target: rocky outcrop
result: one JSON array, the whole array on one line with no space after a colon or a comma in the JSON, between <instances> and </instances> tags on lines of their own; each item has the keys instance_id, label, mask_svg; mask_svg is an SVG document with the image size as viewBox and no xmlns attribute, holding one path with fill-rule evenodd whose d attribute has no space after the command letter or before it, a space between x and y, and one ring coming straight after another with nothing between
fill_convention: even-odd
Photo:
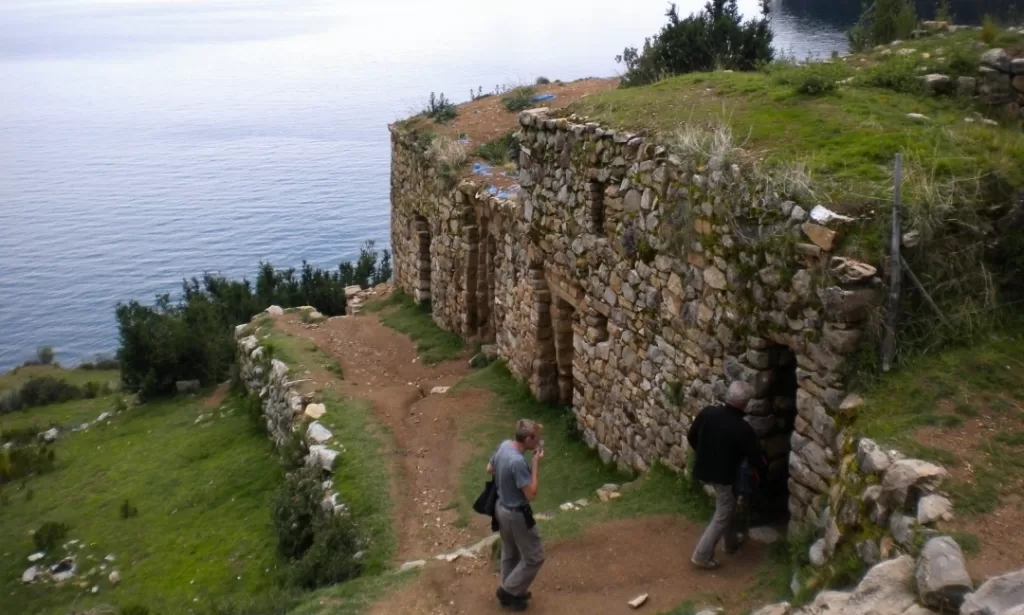
<instances>
[{"instance_id":1,"label":"rocky outcrop","mask_svg":"<svg viewBox=\"0 0 1024 615\"><path fill-rule=\"evenodd\" d=\"M922 550L918 561L915 575L917 590L921 601L924 605L946 612L955 612L963 602L965 597L974 587L966 568L964 556L958 544L947 535L930 539Z\"/></svg>"},{"instance_id":2,"label":"rocky outcrop","mask_svg":"<svg viewBox=\"0 0 1024 615\"><path fill-rule=\"evenodd\" d=\"M1008 615L1016 609L1024 608L1024 569L990 579L980 586L977 591L966 596L960 608L960 615Z\"/></svg>"}]
</instances>

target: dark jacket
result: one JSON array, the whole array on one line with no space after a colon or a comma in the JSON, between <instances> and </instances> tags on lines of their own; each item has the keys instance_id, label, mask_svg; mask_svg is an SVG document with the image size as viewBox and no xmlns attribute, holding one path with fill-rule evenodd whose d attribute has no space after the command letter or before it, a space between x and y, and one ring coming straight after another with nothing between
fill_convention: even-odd
<instances>
[{"instance_id":1,"label":"dark jacket","mask_svg":"<svg viewBox=\"0 0 1024 615\"><path fill-rule=\"evenodd\" d=\"M694 478L702 482L729 485L734 485L740 464L746 459L752 465L759 464L760 448L754 429L744 419L744 411L727 405L705 407L693 421L687 435L688 442L696 455L694 466Z\"/></svg>"}]
</instances>

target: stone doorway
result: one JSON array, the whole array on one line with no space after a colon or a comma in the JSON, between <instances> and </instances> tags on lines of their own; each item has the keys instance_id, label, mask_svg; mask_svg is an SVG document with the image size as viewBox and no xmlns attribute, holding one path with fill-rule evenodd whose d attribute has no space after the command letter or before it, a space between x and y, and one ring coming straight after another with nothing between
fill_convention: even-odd
<instances>
[{"instance_id":1,"label":"stone doorway","mask_svg":"<svg viewBox=\"0 0 1024 615\"><path fill-rule=\"evenodd\" d=\"M475 290L474 322L478 338L484 342L492 342L495 338L495 324L493 320L494 312L493 308L495 293L495 263L496 241L493 235L488 232L488 223L485 218L481 223L479 229L478 246L475 256L475 275L476 279Z\"/></svg>"},{"instance_id":2,"label":"stone doorway","mask_svg":"<svg viewBox=\"0 0 1024 615\"><path fill-rule=\"evenodd\" d=\"M558 402L563 405L572 406L575 386L575 382L573 374L573 366L575 354L575 324L577 320L575 307L564 299L556 296L553 300L551 306L551 312L557 368Z\"/></svg>"},{"instance_id":3,"label":"stone doorway","mask_svg":"<svg viewBox=\"0 0 1024 615\"><path fill-rule=\"evenodd\" d=\"M414 300L421 304L429 304L431 300L431 236L429 224L424 215L414 214L412 222L413 228L416 279L414 290Z\"/></svg>"},{"instance_id":4,"label":"stone doorway","mask_svg":"<svg viewBox=\"0 0 1024 615\"><path fill-rule=\"evenodd\" d=\"M756 398L748 405L748 420L753 426L768 457L768 473L763 489L750 510L752 525L780 525L788 522L789 512L788 504L789 494L788 486L790 441L796 422L797 365L794 352L786 346L774 345L761 349L748 351L747 359L761 369L761 387L755 387Z\"/></svg>"}]
</instances>

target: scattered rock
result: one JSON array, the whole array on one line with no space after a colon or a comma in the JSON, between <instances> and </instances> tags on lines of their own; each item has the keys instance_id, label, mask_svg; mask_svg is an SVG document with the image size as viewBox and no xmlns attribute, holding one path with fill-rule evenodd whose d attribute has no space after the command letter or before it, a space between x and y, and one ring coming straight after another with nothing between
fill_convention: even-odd
<instances>
[{"instance_id":1,"label":"scattered rock","mask_svg":"<svg viewBox=\"0 0 1024 615\"><path fill-rule=\"evenodd\" d=\"M810 218L815 222L825 225L835 223L846 223L855 222L854 218L837 213L821 205L817 205L810 211Z\"/></svg>"},{"instance_id":2,"label":"scattered rock","mask_svg":"<svg viewBox=\"0 0 1024 615\"><path fill-rule=\"evenodd\" d=\"M987 580L974 593L968 594L960 608L960 615L1005 615L1005 611L1024 605L1024 568L1017 571Z\"/></svg>"},{"instance_id":3,"label":"scattered rock","mask_svg":"<svg viewBox=\"0 0 1024 615\"><path fill-rule=\"evenodd\" d=\"M987 51L982 55L981 60L982 64L991 68L1004 72L1009 72L1011 65L1011 58L1005 50L1000 48L994 48Z\"/></svg>"},{"instance_id":4,"label":"scattered rock","mask_svg":"<svg viewBox=\"0 0 1024 615\"><path fill-rule=\"evenodd\" d=\"M870 279L876 275L877 269L871 265L853 259L842 257L833 257L830 262L830 270L833 275L837 276L842 283L847 284L860 282Z\"/></svg>"},{"instance_id":5,"label":"scattered rock","mask_svg":"<svg viewBox=\"0 0 1024 615\"><path fill-rule=\"evenodd\" d=\"M426 560L417 560L406 562L399 567L398 573L402 573L421 568L426 566Z\"/></svg>"},{"instance_id":6,"label":"scattered rock","mask_svg":"<svg viewBox=\"0 0 1024 615\"><path fill-rule=\"evenodd\" d=\"M871 540L865 540L858 543L855 548L861 560L866 564L872 566L878 563L881 559L879 548L875 541Z\"/></svg>"},{"instance_id":7,"label":"scattered rock","mask_svg":"<svg viewBox=\"0 0 1024 615\"><path fill-rule=\"evenodd\" d=\"M790 220L797 223L800 223L807 219L808 214L807 211L802 208L798 205L794 205L794 206L790 214Z\"/></svg>"},{"instance_id":8,"label":"scattered rock","mask_svg":"<svg viewBox=\"0 0 1024 615\"><path fill-rule=\"evenodd\" d=\"M283 315L284 311L282 307L275 305L271 305L273 306L268 307L266 311L267 314L272 317L278 317Z\"/></svg>"},{"instance_id":9,"label":"scattered rock","mask_svg":"<svg viewBox=\"0 0 1024 615\"><path fill-rule=\"evenodd\" d=\"M907 504L908 498L919 497L934 492L949 475L945 469L932 463L919 460L902 460L892 463L886 471L882 483L883 499L894 508L901 509Z\"/></svg>"},{"instance_id":10,"label":"scattered rock","mask_svg":"<svg viewBox=\"0 0 1024 615\"><path fill-rule=\"evenodd\" d=\"M627 603L631 608L636 609L642 606L648 600L649 594L644 593L635 597Z\"/></svg>"},{"instance_id":11,"label":"scattered rock","mask_svg":"<svg viewBox=\"0 0 1024 615\"><path fill-rule=\"evenodd\" d=\"M324 470L331 471L333 467L334 463L340 452L329 448L324 445L311 445L309 448L309 453L306 459L306 465L309 467L319 467Z\"/></svg>"},{"instance_id":12,"label":"scattered rock","mask_svg":"<svg viewBox=\"0 0 1024 615\"><path fill-rule=\"evenodd\" d=\"M433 387L430 393L433 394L445 394L449 391L450 387L444 386Z\"/></svg>"},{"instance_id":13,"label":"scattered rock","mask_svg":"<svg viewBox=\"0 0 1024 615\"><path fill-rule=\"evenodd\" d=\"M305 406L304 414L309 417L314 419L318 419L322 417L326 412L326 408L324 404L320 403L312 403Z\"/></svg>"},{"instance_id":14,"label":"scattered rock","mask_svg":"<svg viewBox=\"0 0 1024 615\"><path fill-rule=\"evenodd\" d=\"M332 432L317 421L310 423L307 429L306 436L307 438L317 444L322 444L330 440L333 436Z\"/></svg>"},{"instance_id":15,"label":"scattered rock","mask_svg":"<svg viewBox=\"0 0 1024 615\"><path fill-rule=\"evenodd\" d=\"M765 526L751 528L748 533L750 540L757 543L768 545L776 543L781 537L779 531L771 527Z\"/></svg>"},{"instance_id":16,"label":"scattered rock","mask_svg":"<svg viewBox=\"0 0 1024 615\"><path fill-rule=\"evenodd\" d=\"M920 524L930 524L940 520L949 521L953 519L953 504L948 498L938 495L933 494L924 497L919 501L917 511L917 519Z\"/></svg>"},{"instance_id":17,"label":"scattered rock","mask_svg":"<svg viewBox=\"0 0 1024 615\"><path fill-rule=\"evenodd\" d=\"M812 544L809 550L809 555L810 563L814 566L819 567L823 566L826 560L825 553L825 541L823 537Z\"/></svg>"},{"instance_id":18,"label":"scattered rock","mask_svg":"<svg viewBox=\"0 0 1024 615\"><path fill-rule=\"evenodd\" d=\"M31 566L24 571L21 577L21 583L28 584L34 582L38 574L38 568L35 566Z\"/></svg>"},{"instance_id":19,"label":"scattered rock","mask_svg":"<svg viewBox=\"0 0 1024 615\"><path fill-rule=\"evenodd\" d=\"M96 418L95 423L100 423L108 420L114 416L111 412L103 412Z\"/></svg>"},{"instance_id":20,"label":"scattered rock","mask_svg":"<svg viewBox=\"0 0 1024 615\"><path fill-rule=\"evenodd\" d=\"M919 557L915 578L920 599L923 604L944 611L957 611L965 597L973 588L970 576L966 570L964 556L958 544L947 535L930 539L924 546Z\"/></svg>"},{"instance_id":21,"label":"scattered rock","mask_svg":"<svg viewBox=\"0 0 1024 615\"><path fill-rule=\"evenodd\" d=\"M844 398L839 407L839 410L845 413L855 410L864 404L865 400L859 395L850 393Z\"/></svg>"},{"instance_id":22,"label":"scattered rock","mask_svg":"<svg viewBox=\"0 0 1024 615\"><path fill-rule=\"evenodd\" d=\"M801 227L805 235L817 246L822 250L827 252L832 250L836 240L837 232L824 226L810 222L805 222Z\"/></svg>"},{"instance_id":23,"label":"scattered rock","mask_svg":"<svg viewBox=\"0 0 1024 615\"><path fill-rule=\"evenodd\" d=\"M119 572L116 570L112 570L108 576L109 581L113 586L119 583L121 579Z\"/></svg>"},{"instance_id":24,"label":"scattered rock","mask_svg":"<svg viewBox=\"0 0 1024 615\"><path fill-rule=\"evenodd\" d=\"M905 116L909 119L917 121L925 122L930 121L929 117L919 113L909 113Z\"/></svg>"},{"instance_id":25,"label":"scattered rock","mask_svg":"<svg viewBox=\"0 0 1024 615\"><path fill-rule=\"evenodd\" d=\"M857 462L862 471L869 473L881 473L887 470L891 464L889 457L874 441L867 438L863 438L858 442L857 457Z\"/></svg>"},{"instance_id":26,"label":"scattered rock","mask_svg":"<svg viewBox=\"0 0 1024 615\"><path fill-rule=\"evenodd\" d=\"M90 590L92 594L97 594L99 591L99 587L98 585L94 585Z\"/></svg>"},{"instance_id":27,"label":"scattered rock","mask_svg":"<svg viewBox=\"0 0 1024 615\"><path fill-rule=\"evenodd\" d=\"M953 80L947 75L936 73L923 76L922 80L926 86L933 92L937 94L947 93L953 91Z\"/></svg>"},{"instance_id":28,"label":"scattered rock","mask_svg":"<svg viewBox=\"0 0 1024 615\"><path fill-rule=\"evenodd\" d=\"M913 543L916 522L914 518L904 515L894 514L890 521L890 531L894 540L903 547L909 548Z\"/></svg>"},{"instance_id":29,"label":"scattered rock","mask_svg":"<svg viewBox=\"0 0 1024 615\"><path fill-rule=\"evenodd\" d=\"M45 557L45 552L37 552L32 554L27 558L30 563L33 563L38 561Z\"/></svg>"},{"instance_id":30,"label":"scattered rock","mask_svg":"<svg viewBox=\"0 0 1024 615\"><path fill-rule=\"evenodd\" d=\"M194 393L198 393L200 390L200 384L199 380L183 380L175 382L176 389L179 394Z\"/></svg>"},{"instance_id":31,"label":"scattered rock","mask_svg":"<svg viewBox=\"0 0 1024 615\"><path fill-rule=\"evenodd\" d=\"M52 443L57 440L59 435L59 430L55 427L53 427L39 434L39 438L44 442L48 443Z\"/></svg>"},{"instance_id":32,"label":"scattered rock","mask_svg":"<svg viewBox=\"0 0 1024 615\"><path fill-rule=\"evenodd\" d=\"M107 554L109 555L105 556L104 561L110 562L114 562L116 558L114 554Z\"/></svg>"},{"instance_id":33,"label":"scattered rock","mask_svg":"<svg viewBox=\"0 0 1024 615\"><path fill-rule=\"evenodd\" d=\"M903 247L912 249L918 246L920 242L920 232L916 230L903 234L901 240Z\"/></svg>"},{"instance_id":34,"label":"scattered rock","mask_svg":"<svg viewBox=\"0 0 1024 615\"><path fill-rule=\"evenodd\" d=\"M787 602L776 604L763 607L750 615L790 615L792 612L792 606Z\"/></svg>"}]
</instances>

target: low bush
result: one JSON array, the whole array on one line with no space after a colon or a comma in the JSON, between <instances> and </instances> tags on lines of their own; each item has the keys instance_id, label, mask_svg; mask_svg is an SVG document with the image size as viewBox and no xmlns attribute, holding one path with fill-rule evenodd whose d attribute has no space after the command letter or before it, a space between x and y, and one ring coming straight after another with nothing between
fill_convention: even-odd
<instances>
[{"instance_id":1,"label":"low bush","mask_svg":"<svg viewBox=\"0 0 1024 615\"><path fill-rule=\"evenodd\" d=\"M983 17L981 29L979 32L979 39L988 45L993 45L999 37L1001 29L997 21L992 15L987 14Z\"/></svg>"},{"instance_id":2,"label":"low bush","mask_svg":"<svg viewBox=\"0 0 1024 615\"><path fill-rule=\"evenodd\" d=\"M0 397L0 414L83 398L92 398L110 393L110 385L93 382L88 382L80 387L58 378L51 376L37 376L29 379L16 389L10 391Z\"/></svg>"},{"instance_id":3,"label":"low bush","mask_svg":"<svg viewBox=\"0 0 1024 615\"><path fill-rule=\"evenodd\" d=\"M438 97L432 91L426 106L423 111L424 115L432 119L439 124L445 124L450 122L456 118L458 114L456 106L441 93Z\"/></svg>"},{"instance_id":4,"label":"low bush","mask_svg":"<svg viewBox=\"0 0 1024 615\"><path fill-rule=\"evenodd\" d=\"M311 305L327 316L344 315L346 307L345 287L353 285L366 286L387 281L392 275L391 257L387 249L378 254L373 241L367 241L356 261L343 263L334 271L316 268L305 261L298 273L294 268L276 269L269 263L261 263L254 290L248 279L233 280L210 274L184 281L181 298L175 303L167 293L158 297L151 307L135 301L117 305L116 312L120 336L119 358L123 385L126 390L138 392L141 400L174 393L178 380L198 380L203 386L222 381L227 376L235 354L233 331L235 325L246 322L270 305L289 307Z\"/></svg>"},{"instance_id":5,"label":"low bush","mask_svg":"<svg viewBox=\"0 0 1024 615\"><path fill-rule=\"evenodd\" d=\"M303 467L288 474L275 499L273 507L273 521L277 533L279 554L293 562L290 573L294 584L307 589L341 582L359 574L359 563L355 556L359 549L360 540L355 526L349 518L335 515L323 505L324 493L321 470Z\"/></svg>"},{"instance_id":6,"label":"low bush","mask_svg":"<svg viewBox=\"0 0 1024 615\"><path fill-rule=\"evenodd\" d=\"M877 0L867 5L858 22L847 34L852 52L863 52L876 45L886 44L898 39L906 39L911 35L917 24L917 17L912 0Z\"/></svg>"},{"instance_id":7,"label":"low bush","mask_svg":"<svg viewBox=\"0 0 1024 615\"><path fill-rule=\"evenodd\" d=\"M54 363L55 353L51 346L42 346L36 349L36 360L39 365L51 365Z\"/></svg>"},{"instance_id":8,"label":"low bush","mask_svg":"<svg viewBox=\"0 0 1024 615\"><path fill-rule=\"evenodd\" d=\"M551 80L546 77L542 76L541 76L536 79L536 85L547 85L551 83Z\"/></svg>"},{"instance_id":9,"label":"low bush","mask_svg":"<svg viewBox=\"0 0 1024 615\"><path fill-rule=\"evenodd\" d=\"M861 83L868 86L887 89L902 93L919 94L924 93L926 90L913 60L906 58L891 58L867 70L862 79Z\"/></svg>"},{"instance_id":10,"label":"low bush","mask_svg":"<svg viewBox=\"0 0 1024 615\"><path fill-rule=\"evenodd\" d=\"M360 564L356 556L360 548L360 542L355 525L348 517L334 516L323 521L316 530L313 544L293 566L291 570L292 582L297 586L310 589L336 584L353 578L360 573Z\"/></svg>"},{"instance_id":11,"label":"low bush","mask_svg":"<svg viewBox=\"0 0 1024 615\"><path fill-rule=\"evenodd\" d=\"M45 522L37 529L33 535L33 540L37 550L49 552L53 550L60 545L70 530L70 526L64 523L58 522Z\"/></svg>"},{"instance_id":12,"label":"low bush","mask_svg":"<svg viewBox=\"0 0 1024 615\"><path fill-rule=\"evenodd\" d=\"M119 369L119 361L114 357L102 354L96 354L91 360L85 361L78 365L76 369L87 370L115 370Z\"/></svg>"},{"instance_id":13,"label":"low bush","mask_svg":"<svg viewBox=\"0 0 1024 615\"><path fill-rule=\"evenodd\" d=\"M150 611L148 607L143 606L139 605L130 605L119 608L118 615L150 615Z\"/></svg>"},{"instance_id":14,"label":"low bush","mask_svg":"<svg viewBox=\"0 0 1024 615\"><path fill-rule=\"evenodd\" d=\"M57 456L52 448L44 445L32 443L31 444L11 446L0 450L0 485L6 484L16 480L22 480L34 474L42 474L53 470Z\"/></svg>"},{"instance_id":15,"label":"low bush","mask_svg":"<svg viewBox=\"0 0 1024 615\"><path fill-rule=\"evenodd\" d=\"M774 81L780 84L792 86L796 93L808 96L818 96L832 93L838 89L838 82L846 76L842 68L834 65L814 63L803 67L783 66L768 71L773 77Z\"/></svg>"},{"instance_id":16,"label":"low bush","mask_svg":"<svg viewBox=\"0 0 1024 615\"><path fill-rule=\"evenodd\" d=\"M536 94L536 89L530 86L516 87L501 98L503 106L510 112L518 112L529 108L534 105L532 99Z\"/></svg>"},{"instance_id":17,"label":"low bush","mask_svg":"<svg viewBox=\"0 0 1024 615\"><path fill-rule=\"evenodd\" d=\"M500 165L505 164L513 160L513 152L515 152L515 158L518 159L518 143L514 137L512 132L510 132L494 140L481 145L477 148L476 155L495 165Z\"/></svg>"},{"instance_id":18,"label":"low bush","mask_svg":"<svg viewBox=\"0 0 1024 615\"><path fill-rule=\"evenodd\" d=\"M762 2L762 18L743 21L736 0L709 0L702 11L680 19L676 4L672 4L666 15L668 22L658 34L646 39L642 48L630 47L614 59L627 67L621 81L622 87L645 85L677 74L725 69L750 71L769 63L775 55L770 44L774 38L768 22L769 3Z\"/></svg>"}]
</instances>

